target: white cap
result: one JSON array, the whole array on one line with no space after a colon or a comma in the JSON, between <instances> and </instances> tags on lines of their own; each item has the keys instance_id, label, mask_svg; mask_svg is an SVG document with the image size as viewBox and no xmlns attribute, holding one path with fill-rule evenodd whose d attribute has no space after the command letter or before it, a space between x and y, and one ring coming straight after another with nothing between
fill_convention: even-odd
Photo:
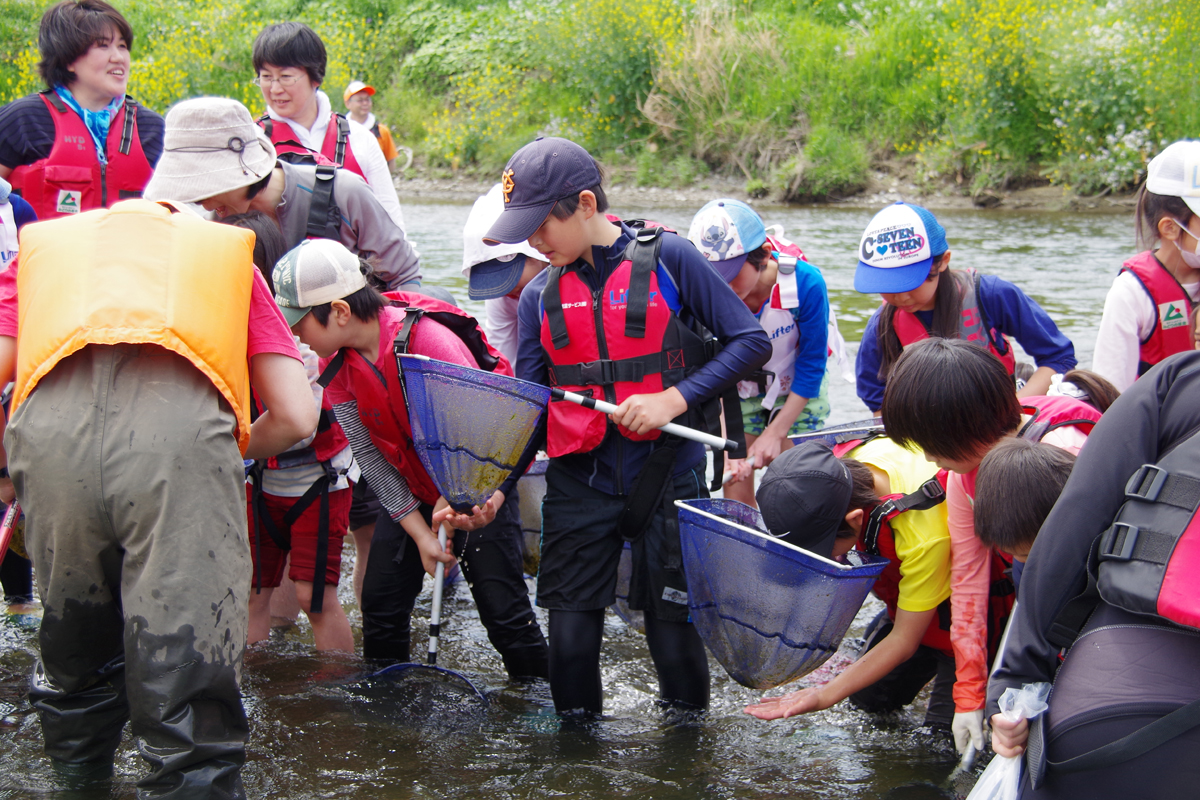
<instances>
[{"instance_id":1,"label":"white cap","mask_svg":"<svg viewBox=\"0 0 1200 800\"><path fill-rule=\"evenodd\" d=\"M1200 214L1200 140L1182 140L1173 143L1151 160L1147 168L1146 189L1157 195L1181 197L1194 213Z\"/></svg>"},{"instance_id":2,"label":"white cap","mask_svg":"<svg viewBox=\"0 0 1200 800\"><path fill-rule=\"evenodd\" d=\"M314 239L304 241L284 255L275 265L272 277L276 292L275 299L289 325L294 326L315 306L341 299L353 294L367 285L358 257L349 251L342 243L328 239Z\"/></svg>"}]
</instances>

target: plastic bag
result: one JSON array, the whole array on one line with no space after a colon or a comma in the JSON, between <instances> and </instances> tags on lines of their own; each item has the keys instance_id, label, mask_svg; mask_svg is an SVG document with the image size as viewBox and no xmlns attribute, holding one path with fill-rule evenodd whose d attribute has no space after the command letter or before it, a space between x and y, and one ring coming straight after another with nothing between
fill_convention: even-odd
<instances>
[{"instance_id":1,"label":"plastic bag","mask_svg":"<svg viewBox=\"0 0 1200 800\"><path fill-rule=\"evenodd\" d=\"M997 755L988 766L969 795L967 800L1017 800L1019 794L1023 762L1021 756L1009 758ZM1026 684L1019 690L1009 687L998 701L1000 712L1007 720L1014 722L1035 717L1048 708L1046 701L1052 684L1043 682Z\"/></svg>"}]
</instances>

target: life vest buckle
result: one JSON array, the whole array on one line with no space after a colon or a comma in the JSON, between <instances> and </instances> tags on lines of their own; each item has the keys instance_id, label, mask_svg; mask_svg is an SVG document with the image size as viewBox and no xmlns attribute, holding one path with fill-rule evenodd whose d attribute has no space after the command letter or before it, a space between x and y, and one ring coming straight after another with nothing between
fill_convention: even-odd
<instances>
[{"instance_id":1,"label":"life vest buckle","mask_svg":"<svg viewBox=\"0 0 1200 800\"><path fill-rule=\"evenodd\" d=\"M1101 537L1098 554L1100 561L1130 561L1133 557L1140 533L1140 528L1131 524L1120 522L1114 522L1108 530Z\"/></svg>"},{"instance_id":2,"label":"life vest buckle","mask_svg":"<svg viewBox=\"0 0 1200 800\"><path fill-rule=\"evenodd\" d=\"M1148 502L1155 502L1158 498L1169 475L1167 471L1155 465L1149 464L1143 464L1129 480L1125 488L1125 494L1127 498L1142 500Z\"/></svg>"},{"instance_id":3,"label":"life vest buckle","mask_svg":"<svg viewBox=\"0 0 1200 800\"><path fill-rule=\"evenodd\" d=\"M600 360L579 364L580 378L579 385L612 385L615 381L615 369L613 360Z\"/></svg>"},{"instance_id":4,"label":"life vest buckle","mask_svg":"<svg viewBox=\"0 0 1200 800\"><path fill-rule=\"evenodd\" d=\"M931 500L937 500L944 499L945 495L945 489L937 478L938 477L934 477L925 482L920 488L921 493Z\"/></svg>"}]
</instances>

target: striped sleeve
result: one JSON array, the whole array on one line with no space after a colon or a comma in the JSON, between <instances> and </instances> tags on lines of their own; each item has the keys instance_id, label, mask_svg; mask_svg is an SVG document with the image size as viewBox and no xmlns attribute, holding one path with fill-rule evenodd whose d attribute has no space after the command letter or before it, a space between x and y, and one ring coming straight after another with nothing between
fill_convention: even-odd
<instances>
[{"instance_id":1,"label":"striped sleeve","mask_svg":"<svg viewBox=\"0 0 1200 800\"><path fill-rule=\"evenodd\" d=\"M404 476L384 458L371 440L368 432L359 415L356 401L352 400L334 405L333 410L338 423L342 426L363 476L393 520L397 521L418 508L420 504L411 491Z\"/></svg>"}]
</instances>

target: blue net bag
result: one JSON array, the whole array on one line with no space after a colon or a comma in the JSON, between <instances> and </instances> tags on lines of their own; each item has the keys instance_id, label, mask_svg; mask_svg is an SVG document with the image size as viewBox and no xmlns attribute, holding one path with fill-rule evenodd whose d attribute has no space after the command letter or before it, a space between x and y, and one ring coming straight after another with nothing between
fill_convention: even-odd
<instances>
[{"instance_id":1,"label":"blue net bag","mask_svg":"<svg viewBox=\"0 0 1200 800\"><path fill-rule=\"evenodd\" d=\"M732 500L677 500L684 567L688 586L688 604L693 623L709 650L735 681L758 690L770 689L804 676L821 665L835 652L880 572L888 565L888 559L851 551L843 561L831 561L767 535L758 510Z\"/></svg>"},{"instance_id":2,"label":"blue net bag","mask_svg":"<svg viewBox=\"0 0 1200 800\"><path fill-rule=\"evenodd\" d=\"M415 448L419 458L434 483L454 508L463 512L484 503L521 462L545 414L550 395L548 388L512 377L412 355L400 355L399 359Z\"/></svg>"}]
</instances>

